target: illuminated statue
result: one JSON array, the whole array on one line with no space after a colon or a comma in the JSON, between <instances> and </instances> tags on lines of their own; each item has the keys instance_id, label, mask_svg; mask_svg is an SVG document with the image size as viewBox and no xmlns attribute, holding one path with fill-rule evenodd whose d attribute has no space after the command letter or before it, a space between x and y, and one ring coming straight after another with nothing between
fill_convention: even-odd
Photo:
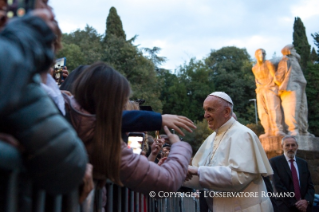
<instances>
[{"instance_id":1,"label":"illuminated statue","mask_svg":"<svg viewBox=\"0 0 319 212\"><path fill-rule=\"evenodd\" d=\"M252 69L255 77L256 85L257 105L259 117L262 125L265 131L265 134L261 135L260 138L271 136L283 136L285 135L282 124L282 112L280 104L280 99L278 95L278 87L275 83L275 68L273 64L269 60L265 60L265 50L261 49L257 49L255 55L257 61L256 65Z\"/></svg>"},{"instance_id":2,"label":"illuminated statue","mask_svg":"<svg viewBox=\"0 0 319 212\"><path fill-rule=\"evenodd\" d=\"M308 120L307 122L308 114L307 99L305 91L306 85L307 83L299 64L300 56L295 50L293 45L291 44L285 46L282 50L283 57L279 63L277 71L275 75L275 82L279 87L279 94L281 101L282 106L284 113L284 121L287 128L288 134L296 136L300 134L301 135L312 135L307 132L308 128Z\"/></svg>"}]
</instances>

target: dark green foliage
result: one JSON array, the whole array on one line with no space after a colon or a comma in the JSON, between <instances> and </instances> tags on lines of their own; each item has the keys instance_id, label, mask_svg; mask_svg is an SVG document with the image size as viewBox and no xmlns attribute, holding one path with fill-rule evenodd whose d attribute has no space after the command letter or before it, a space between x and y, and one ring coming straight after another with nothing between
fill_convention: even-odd
<instances>
[{"instance_id":1,"label":"dark green foliage","mask_svg":"<svg viewBox=\"0 0 319 212\"><path fill-rule=\"evenodd\" d=\"M131 99L146 99L145 105L151 105L154 111L161 112L162 108L162 104L159 98L161 91L154 64L151 59L143 56L142 51L137 48L133 43L136 37L133 38L128 41L125 40L125 33L122 28L122 24L120 19L116 12L116 8L111 8L107 23L108 29L106 30L107 34L107 38L103 38L103 36L98 34L95 29L87 25L84 30L77 30L69 34L63 34L62 40L64 48L57 55L57 57L66 57L69 71L71 71L75 68L80 65L88 64L89 65L97 61L102 61L108 63L125 76L130 81L132 90L133 91Z\"/></svg>"},{"instance_id":2,"label":"dark green foliage","mask_svg":"<svg viewBox=\"0 0 319 212\"><path fill-rule=\"evenodd\" d=\"M196 124L197 128L193 130L193 133L185 132L185 137L183 137L183 141L185 141L189 143L192 147L193 153L194 156L195 154L201 145L211 133L215 132L208 128L208 124L206 120L201 120L203 121L195 121L195 126Z\"/></svg>"},{"instance_id":3,"label":"dark green foliage","mask_svg":"<svg viewBox=\"0 0 319 212\"><path fill-rule=\"evenodd\" d=\"M82 65L89 65L93 63L102 59L102 50L103 50L101 45L102 35L99 35L94 28L87 25L83 31L79 29L69 34L63 34L62 39L63 49L57 54L57 58L63 57L67 57L67 66L69 71L74 70L77 66Z\"/></svg>"},{"instance_id":4,"label":"dark green foliage","mask_svg":"<svg viewBox=\"0 0 319 212\"><path fill-rule=\"evenodd\" d=\"M317 33L312 34L311 35L314 39L314 43L317 48L317 55L319 55L319 34ZM318 60L319 62L319 57Z\"/></svg>"},{"instance_id":5,"label":"dark green foliage","mask_svg":"<svg viewBox=\"0 0 319 212\"><path fill-rule=\"evenodd\" d=\"M310 61L313 63L316 63L314 62L319 61L318 55L317 54L314 48L313 47L311 53L310 57Z\"/></svg>"},{"instance_id":6,"label":"dark green foliage","mask_svg":"<svg viewBox=\"0 0 319 212\"><path fill-rule=\"evenodd\" d=\"M122 22L117 12L116 8L112 7L111 7L107 18L106 25L106 29L104 41L107 42L107 41L110 37L112 35L116 37L120 38L120 37L126 40L126 35L123 29Z\"/></svg>"},{"instance_id":7,"label":"dark green foliage","mask_svg":"<svg viewBox=\"0 0 319 212\"><path fill-rule=\"evenodd\" d=\"M303 71L305 71L307 67L307 63L309 60L310 55L310 51L311 47L308 42L304 25L300 18L298 17L296 17L294 23L293 30L294 28L293 35L293 44L297 52L301 56L300 65Z\"/></svg>"},{"instance_id":8,"label":"dark green foliage","mask_svg":"<svg viewBox=\"0 0 319 212\"><path fill-rule=\"evenodd\" d=\"M240 49L236 47L224 47L216 51L214 49L206 60L206 64L210 67L210 71L209 78L213 82L216 91L223 91L227 93L232 99L234 104L234 110L239 119L243 124L255 122L255 115L254 110L250 109L252 104L249 100L256 98L255 89L255 83L254 76L252 72L252 63L246 49Z\"/></svg>"},{"instance_id":9,"label":"dark green foliage","mask_svg":"<svg viewBox=\"0 0 319 212\"><path fill-rule=\"evenodd\" d=\"M319 64L314 64L310 62L309 61L308 65L306 78L307 82L306 92L308 104L308 116L309 132L314 134L314 135L318 137L319 135L319 127L318 129L319 123L319 72Z\"/></svg>"},{"instance_id":10,"label":"dark green foliage","mask_svg":"<svg viewBox=\"0 0 319 212\"><path fill-rule=\"evenodd\" d=\"M164 70L159 73L159 77L163 80L163 85L161 97L161 101L164 103L163 108L163 112L166 113L180 114L188 117L192 120L202 120L203 116L203 102L209 93L210 94L214 89L214 85L209 79L209 69L203 61L198 61L194 58L192 58L189 63L179 67L177 76L168 72Z\"/></svg>"},{"instance_id":11,"label":"dark green foliage","mask_svg":"<svg viewBox=\"0 0 319 212\"><path fill-rule=\"evenodd\" d=\"M121 73L130 81L133 92L132 99L146 99L145 105L151 105L154 111L161 112L162 106L160 99L159 101L160 90L153 62L149 59L143 56L142 52L134 45L130 41L126 41L121 37L117 37L112 35L108 37L108 41L105 45L104 53L102 59L111 65L117 70Z\"/></svg>"},{"instance_id":12,"label":"dark green foliage","mask_svg":"<svg viewBox=\"0 0 319 212\"><path fill-rule=\"evenodd\" d=\"M158 66L162 65L166 60L166 57L162 57L158 56L158 54L161 50L161 48L157 47L153 47L152 49L148 48L143 48L142 50L149 54L149 59L151 59L156 67L157 71L159 70Z\"/></svg>"}]
</instances>

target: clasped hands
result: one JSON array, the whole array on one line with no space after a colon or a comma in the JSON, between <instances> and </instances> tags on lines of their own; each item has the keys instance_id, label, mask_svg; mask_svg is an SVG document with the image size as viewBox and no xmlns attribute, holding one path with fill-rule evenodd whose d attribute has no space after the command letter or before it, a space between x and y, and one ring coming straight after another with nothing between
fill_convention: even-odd
<instances>
[{"instance_id":1,"label":"clasped hands","mask_svg":"<svg viewBox=\"0 0 319 212\"><path fill-rule=\"evenodd\" d=\"M303 212L306 212L308 206L308 202L304 199L300 200L295 203L295 205L297 208L299 210Z\"/></svg>"},{"instance_id":2,"label":"clasped hands","mask_svg":"<svg viewBox=\"0 0 319 212\"><path fill-rule=\"evenodd\" d=\"M185 179L185 181L188 181L192 179L193 175L198 175L198 167L192 166L188 166L188 170L187 175Z\"/></svg>"}]
</instances>

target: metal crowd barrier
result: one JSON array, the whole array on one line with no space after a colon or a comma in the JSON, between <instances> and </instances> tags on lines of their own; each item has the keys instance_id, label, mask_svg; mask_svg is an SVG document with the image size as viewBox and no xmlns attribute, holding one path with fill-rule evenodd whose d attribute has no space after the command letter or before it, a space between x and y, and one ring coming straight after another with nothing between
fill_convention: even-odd
<instances>
[{"instance_id":1,"label":"metal crowd barrier","mask_svg":"<svg viewBox=\"0 0 319 212\"><path fill-rule=\"evenodd\" d=\"M92 191L86 201L81 205L78 204L78 188L66 195L60 195L54 196L48 195L45 191L34 188L31 180L23 168L21 155L17 149L6 143L0 141L0 211L9 212L34 212L104 212L103 203L105 200L103 196L102 189L97 189ZM105 211L108 212L192 212L199 212L199 199L191 197L180 197L160 198L156 199L130 190L127 188L120 187L108 181L106 185L106 202Z\"/></svg>"},{"instance_id":2,"label":"metal crowd barrier","mask_svg":"<svg viewBox=\"0 0 319 212\"><path fill-rule=\"evenodd\" d=\"M108 181L107 186L107 208L106 212L200 212L199 199L192 197L180 196L164 198L152 198L148 196L132 191L127 188L122 188Z\"/></svg>"},{"instance_id":3,"label":"metal crowd barrier","mask_svg":"<svg viewBox=\"0 0 319 212\"><path fill-rule=\"evenodd\" d=\"M80 212L80 208L78 202L78 193L77 189L66 195L59 195L55 196L47 195L45 191L36 189L32 186L32 180L28 176L24 169L21 156L18 150L9 144L0 141L0 211L9 212L19 212L17 211L29 212L33 211L38 212L58 212L62 211L71 212Z\"/></svg>"}]
</instances>

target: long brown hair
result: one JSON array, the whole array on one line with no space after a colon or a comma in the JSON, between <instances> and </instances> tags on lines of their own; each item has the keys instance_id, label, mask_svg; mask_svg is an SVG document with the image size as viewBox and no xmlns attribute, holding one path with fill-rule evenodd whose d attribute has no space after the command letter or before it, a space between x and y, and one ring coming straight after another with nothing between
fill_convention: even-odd
<instances>
[{"instance_id":1,"label":"long brown hair","mask_svg":"<svg viewBox=\"0 0 319 212\"><path fill-rule=\"evenodd\" d=\"M99 62L92 65L83 72L74 83L73 90L74 97L83 108L92 114L96 114L96 122L94 142L93 155L91 159L94 169L97 173L105 175L109 179L118 184L121 185L119 176L121 153L121 140L122 112L130 94L130 87L127 79L118 72L106 64L101 62Z\"/></svg>"}]
</instances>

